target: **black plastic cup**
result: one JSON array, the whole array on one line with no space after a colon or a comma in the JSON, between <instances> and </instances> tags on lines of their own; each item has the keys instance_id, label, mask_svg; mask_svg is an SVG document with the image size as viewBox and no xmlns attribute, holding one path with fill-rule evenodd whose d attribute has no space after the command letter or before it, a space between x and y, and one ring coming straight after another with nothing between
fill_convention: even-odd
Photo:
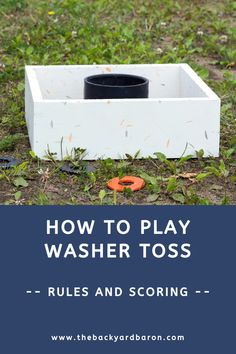
<instances>
[{"instance_id":1,"label":"black plastic cup","mask_svg":"<svg viewBox=\"0 0 236 354\"><path fill-rule=\"evenodd\" d=\"M101 74L87 77L84 80L84 99L114 99L137 98L148 98L149 84L149 80L146 78L140 76L124 74Z\"/></svg>"}]
</instances>

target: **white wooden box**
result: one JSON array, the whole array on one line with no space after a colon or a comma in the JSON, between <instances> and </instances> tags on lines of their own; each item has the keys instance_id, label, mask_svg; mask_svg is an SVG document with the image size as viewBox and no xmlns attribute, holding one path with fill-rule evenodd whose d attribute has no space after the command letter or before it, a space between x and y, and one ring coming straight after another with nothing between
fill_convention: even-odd
<instances>
[{"instance_id":1,"label":"white wooden box","mask_svg":"<svg viewBox=\"0 0 236 354\"><path fill-rule=\"evenodd\" d=\"M126 153L133 155L140 149L140 157L153 156L153 152L162 152L169 158L177 158L183 155L192 154L201 149L205 151L205 156L218 156L219 152L220 118L220 99L187 64L144 64L140 65L89 65L43 66L26 66L25 73L25 113L31 146L32 150L41 158L45 158L47 151L57 154L59 160L72 153L73 149L78 147L86 149L87 154L85 158L89 160L111 157L115 159L124 158ZM83 100L84 77L91 75L110 72L141 75L150 79L149 90L149 98L141 99Z\"/></svg>"}]
</instances>

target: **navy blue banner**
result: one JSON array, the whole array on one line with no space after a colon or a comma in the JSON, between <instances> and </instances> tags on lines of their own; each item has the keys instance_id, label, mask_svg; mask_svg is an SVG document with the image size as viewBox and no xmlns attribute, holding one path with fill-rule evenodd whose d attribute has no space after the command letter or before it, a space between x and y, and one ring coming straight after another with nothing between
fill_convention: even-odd
<instances>
[{"instance_id":1,"label":"navy blue banner","mask_svg":"<svg viewBox=\"0 0 236 354\"><path fill-rule=\"evenodd\" d=\"M235 346L235 297L236 291L235 272L236 266L235 207L151 207L129 206L117 207L0 207L1 223L1 334L0 353L48 354L65 353L100 354L137 353L186 354L233 353Z\"/></svg>"}]
</instances>

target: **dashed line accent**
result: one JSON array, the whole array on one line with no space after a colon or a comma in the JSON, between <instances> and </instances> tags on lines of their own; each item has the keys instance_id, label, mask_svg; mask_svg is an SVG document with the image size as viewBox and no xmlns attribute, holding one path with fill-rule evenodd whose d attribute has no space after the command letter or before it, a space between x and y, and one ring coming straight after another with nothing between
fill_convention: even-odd
<instances>
[{"instance_id":1,"label":"dashed line accent","mask_svg":"<svg viewBox=\"0 0 236 354\"><path fill-rule=\"evenodd\" d=\"M34 294L39 294L42 292L40 290L36 290L34 291L30 290L26 290L26 293L29 294L36 293Z\"/></svg>"},{"instance_id":2,"label":"dashed line accent","mask_svg":"<svg viewBox=\"0 0 236 354\"><path fill-rule=\"evenodd\" d=\"M205 290L203 291L199 290L195 290L196 295L197 294L200 294L205 293L203 294L208 294L211 292L209 290Z\"/></svg>"}]
</instances>

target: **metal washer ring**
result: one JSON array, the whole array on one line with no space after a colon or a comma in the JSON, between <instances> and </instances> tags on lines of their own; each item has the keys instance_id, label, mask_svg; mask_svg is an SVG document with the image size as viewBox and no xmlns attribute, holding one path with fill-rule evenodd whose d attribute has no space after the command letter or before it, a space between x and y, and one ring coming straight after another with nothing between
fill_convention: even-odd
<instances>
[{"instance_id":1,"label":"metal washer ring","mask_svg":"<svg viewBox=\"0 0 236 354\"><path fill-rule=\"evenodd\" d=\"M19 163L19 161L12 157L6 156L8 157L1 157L0 155L0 169L9 169L13 167L18 165Z\"/></svg>"},{"instance_id":2,"label":"metal washer ring","mask_svg":"<svg viewBox=\"0 0 236 354\"><path fill-rule=\"evenodd\" d=\"M116 177L112 179L107 182L107 187L110 189L115 190L119 192L123 192L125 188L130 189L133 191L137 191L142 189L145 185L145 183L143 179L139 177L131 176L124 176L123 178L119 179L119 177ZM124 185L121 183L133 183L129 185Z\"/></svg>"},{"instance_id":3,"label":"metal washer ring","mask_svg":"<svg viewBox=\"0 0 236 354\"><path fill-rule=\"evenodd\" d=\"M75 174L80 174L81 172L81 171L75 168L71 165L67 164L69 165L64 164L66 165L63 165L60 169L61 172L63 172L73 175L73 174L77 175ZM94 172L96 169L90 164L89 164L85 166L85 170L87 173L90 172Z\"/></svg>"}]
</instances>

